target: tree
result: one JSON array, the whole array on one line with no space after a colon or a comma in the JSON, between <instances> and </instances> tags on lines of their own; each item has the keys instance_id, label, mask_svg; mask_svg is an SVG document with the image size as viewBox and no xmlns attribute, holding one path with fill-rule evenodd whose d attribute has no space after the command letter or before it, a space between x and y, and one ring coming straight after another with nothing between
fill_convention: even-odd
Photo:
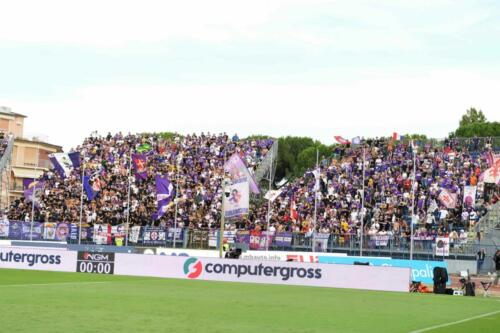
<instances>
[{"instance_id":1,"label":"tree","mask_svg":"<svg viewBox=\"0 0 500 333\"><path fill-rule=\"evenodd\" d=\"M500 136L500 123L496 122L488 122L485 116L482 111L472 107L466 111L466 112L462 117L459 124L459 128L450 134L450 137L493 137Z\"/></svg>"},{"instance_id":2,"label":"tree","mask_svg":"<svg viewBox=\"0 0 500 333\"><path fill-rule=\"evenodd\" d=\"M487 121L486 118L481 110L477 110L473 107L469 108L471 109L466 110L466 114L463 115L461 121L460 119L459 127L467 126L467 125L480 123L484 123Z\"/></svg>"},{"instance_id":3,"label":"tree","mask_svg":"<svg viewBox=\"0 0 500 333\"><path fill-rule=\"evenodd\" d=\"M482 137L500 137L500 122L486 122L484 123L474 123L459 127L454 134L455 137L475 137L473 136Z\"/></svg>"}]
</instances>

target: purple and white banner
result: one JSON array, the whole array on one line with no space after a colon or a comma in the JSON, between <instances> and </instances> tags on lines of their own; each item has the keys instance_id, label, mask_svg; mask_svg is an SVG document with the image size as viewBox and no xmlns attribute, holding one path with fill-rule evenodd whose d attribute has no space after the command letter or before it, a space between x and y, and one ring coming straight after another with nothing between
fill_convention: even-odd
<instances>
[{"instance_id":1,"label":"purple and white banner","mask_svg":"<svg viewBox=\"0 0 500 333\"><path fill-rule=\"evenodd\" d=\"M224 203L224 207L225 217L229 219L234 218L240 217L248 214L249 210L249 184L247 179L243 178L238 180L234 180L225 190L229 192L229 196L223 196Z\"/></svg>"},{"instance_id":2,"label":"purple and white banner","mask_svg":"<svg viewBox=\"0 0 500 333\"><path fill-rule=\"evenodd\" d=\"M231 175L231 180L236 180L244 178L248 181L251 191L255 194L259 194L260 192L258 185L239 155L236 153L231 156L224 166L225 171Z\"/></svg>"},{"instance_id":3,"label":"purple and white banner","mask_svg":"<svg viewBox=\"0 0 500 333\"><path fill-rule=\"evenodd\" d=\"M167 232L166 232L165 228L157 227L144 227L143 236L143 244L146 245L156 246L159 245L165 245Z\"/></svg>"},{"instance_id":4,"label":"purple and white banner","mask_svg":"<svg viewBox=\"0 0 500 333\"><path fill-rule=\"evenodd\" d=\"M274 244L279 247L287 247L291 246L293 238L293 233L291 232L277 232L275 236L275 242Z\"/></svg>"},{"instance_id":5,"label":"purple and white banner","mask_svg":"<svg viewBox=\"0 0 500 333\"><path fill-rule=\"evenodd\" d=\"M9 221L0 221L0 237L7 238L9 237L9 231L10 225Z\"/></svg>"},{"instance_id":6,"label":"purple and white banner","mask_svg":"<svg viewBox=\"0 0 500 333\"><path fill-rule=\"evenodd\" d=\"M25 240L42 240L43 224L38 222L33 222L33 226L30 222L23 222L22 225L22 239Z\"/></svg>"},{"instance_id":7,"label":"purple and white banner","mask_svg":"<svg viewBox=\"0 0 500 333\"><path fill-rule=\"evenodd\" d=\"M73 153L56 153L49 155L50 160L53 164L54 168L62 178L68 177L74 168L78 168L80 165L80 152L75 152Z\"/></svg>"}]
</instances>

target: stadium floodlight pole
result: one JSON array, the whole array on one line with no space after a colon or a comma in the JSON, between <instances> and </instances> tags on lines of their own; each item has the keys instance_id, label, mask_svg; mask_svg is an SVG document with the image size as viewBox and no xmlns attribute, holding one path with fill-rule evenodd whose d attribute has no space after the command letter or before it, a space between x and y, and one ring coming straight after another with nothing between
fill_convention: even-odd
<instances>
[{"instance_id":1,"label":"stadium floodlight pole","mask_svg":"<svg viewBox=\"0 0 500 333\"><path fill-rule=\"evenodd\" d=\"M37 145L37 155L35 169L35 176L33 179L34 186L32 194L32 207L31 216L30 235L30 241L33 241L33 237L34 217L35 206L36 194L36 185L37 185L35 177L38 170L39 162L39 145Z\"/></svg>"},{"instance_id":2,"label":"stadium floodlight pole","mask_svg":"<svg viewBox=\"0 0 500 333\"><path fill-rule=\"evenodd\" d=\"M412 195L411 216L411 220L410 233L411 231L410 240L410 260L413 260L414 244L414 221L415 199L415 195L416 167L416 151L414 146L412 143L413 159L413 165L412 186Z\"/></svg>"},{"instance_id":3,"label":"stadium floodlight pole","mask_svg":"<svg viewBox=\"0 0 500 333\"><path fill-rule=\"evenodd\" d=\"M315 197L314 204L314 208L313 225L311 237L311 248L314 252L313 246L314 248L314 241L313 243L314 234L317 223L317 203L319 187L320 182L319 181L320 174L319 161L319 150L317 147L316 156L317 154L316 165L315 180L314 193Z\"/></svg>"},{"instance_id":4,"label":"stadium floodlight pole","mask_svg":"<svg viewBox=\"0 0 500 333\"><path fill-rule=\"evenodd\" d=\"M126 227L125 242L125 246L128 246L128 235L129 231L130 215L130 206L131 186L131 177L132 157L132 148L130 149L129 158L128 179L128 183L127 204L127 210Z\"/></svg>"},{"instance_id":5,"label":"stadium floodlight pole","mask_svg":"<svg viewBox=\"0 0 500 333\"><path fill-rule=\"evenodd\" d=\"M269 251L269 237L270 221L271 209L272 207L271 202L271 198L268 198L268 203L267 220L266 239L266 251ZM272 181L273 155L273 151L271 148L270 155L270 163L271 161L269 172L269 192L267 193L270 193L272 189Z\"/></svg>"},{"instance_id":6,"label":"stadium floodlight pole","mask_svg":"<svg viewBox=\"0 0 500 333\"><path fill-rule=\"evenodd\" d=\"M175 203L174 225L173 240L173 248L176 248L176 235L177 228L178 208L178 202L179 182L179 169L180 165L179 160L177 160L176 173L176 184Z\"/></svg>"},{"instance_id":7,"label":"stadium floodlight pole","mask_svg":"<svg viewBox=\"0 0 500 333\"><path fill-rule=\"evenodd\" d=\"M362 167L362 186L361 201L362 199L361 206L361 220L360 241L360 256L364 255L363 254L363 249L364 231L365 199L365 176L366 152L366 148L363 143Z\"/></svg>"},{"instance_id":8,"label":"stadium floodlight pole","mask_svg":"<svg viewBox=\"0 0 500 333\"><path fill-rule=\"evenodd\" d=\"M84 154L83 156L81 166L82 166L81 179L81 195L80 200L81 200L80 204L80 208L79 227L79 240L78 244L80 245L81 244L82 232L82 228L83 210L84 190L84 183L85 167Z\"/></svg>"}]
</instances>

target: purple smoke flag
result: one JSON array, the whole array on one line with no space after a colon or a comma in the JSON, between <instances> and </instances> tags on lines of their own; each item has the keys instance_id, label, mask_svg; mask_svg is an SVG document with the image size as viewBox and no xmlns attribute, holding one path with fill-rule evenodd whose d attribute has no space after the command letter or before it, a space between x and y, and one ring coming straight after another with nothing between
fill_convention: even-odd
<instances>
[{"instance_id":1,"label":"purple smoke flag","mask_svg":"<svg viewBox=\"0 0 500 333\"><path fill-rule=\"evenodd\" d=\"M136 179L143 179L143 180L147 179L147 159L145 155L143 154L132 154L132 158L134 169Z\"/></svg>"},{"instance_id":2,"label":"purple smoke flag","mask_svg":"<svg viewBox=\"0 0 500 333\"><path fill-rule=\"evenodd\" d=\"M74 152L72 153L54 153L49 156L50 160L52 163L54 168L62 178L68 177L74 168L80 167L80 152Z\"/></svg>"},{"instance_id":3,"label":"purple smoke flag","mask_svg":"<svg viewBox=\"0 0 500 333\"><path fill-rule=\"evenodd\" d=\"M92 177L84 175L83 183L84 189L87 195L88 200L91 201L95 199L99 193L101 189L101 185L100 180L96 177Z\"/></svg>"},{"instance_id":4,"label":"purple smoke flag","mask_svg":"<svg viewBox=\"0 0 500 333\"><path fill-rule=\"evenodd\" d=\"M153 218L156 220L162 217L166 212L169 203L171 202L174 195L174 190L173 186L169 180L167 176L163 176L157 175L155 180L156 184L157 200L157 205L158 211L154 214Z\"/></svg>"},{"instance_id":5,"label":"purple smoke flag","mask_svg":"<svg viewBox=\"0 0 500 333\"><path fill-rule=\"evenodd\" d=\"M24 192L24 196L26 201L31 203L34 198L35 207L39 207L40 203L40 194L44 191L45 187L45 183L44 181L32 180L28 185Z\"/></svg>"},{"instance_id":6,"label":"purple smoke flag","mask_svg":"<svg viewBox=\"0 0 500 333\"><path fill-rule=\"evenodd\" d=\"M237 180L243 178L247 178L252 193L257 194L261 193L253 176L249 171L245 164L237 153L234 153L224 166L224 170L230 174L232 180Z\"/></svg>"}]
</instances>

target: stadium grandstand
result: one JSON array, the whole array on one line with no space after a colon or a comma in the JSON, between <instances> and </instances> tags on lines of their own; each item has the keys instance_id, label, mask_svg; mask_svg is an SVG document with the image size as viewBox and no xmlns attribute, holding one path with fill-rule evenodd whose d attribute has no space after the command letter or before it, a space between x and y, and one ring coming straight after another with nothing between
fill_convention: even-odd
<instances>
[{"instance_id":1,"label":"stadium grandstand","mask_svg":"<svg viewBox=\"0 0 500 333\"><path fill-rule=\"evenodd\" d=\"M475 256L478 237L475 226L499 200L498 186L487 184L477 187L484 172L492 166L497 148L489 138L478 138L465 141L456 139L439 142L386 138L360 140L354 144L338 144L329 156L322 156L317 167L274 191L274 198L268 202L259 195L253 197L248 214L226 225L227 234L223 241L232 244L236 242L246 243L253 249L283 249L331 251L344 248L354 253L360 247L372 252L400 252L405 258L410 247L412 212L413 208L415 250L428 257L437 237L449 237L452 253ZM237 154L254 174L274 144L272 139L246 140L224 134L173 135L167 139L155 134L127 135L119 134L102 136L94 134L69 153L82 159L65 173L59 168L49 170L38 181L37 196L33 196L33 188L27 185L24 196L11 203L7 217L11 224L35 223L36 227L14 235L21 239L34 239L44 238L43 224L63 223L68 228L58 240L95 243L95 226L114 226L112 236L104 241L109 244L123 243L126 225L137 234L135 243L143 243L144 228L152 228L169 236L156 244L203 248L214 247L208 236L216 237L220 226L222 199L222 182L225 176L224 165L231 155ZM164 175L174 189L162 212L159 217L155 178ZM474 188L473 197L464 198L467 188ZM173 233L167 231L175 228L178 237L173 245ZM413 164L415 158L415 184L412 190ZM143 170L137 172L136 161L142 162ZM81 221L83 239L76 233ZM250 245L250 238L263 240ZM89 186L85 188L85 178Z\"/></svg>"}]
</instances>

